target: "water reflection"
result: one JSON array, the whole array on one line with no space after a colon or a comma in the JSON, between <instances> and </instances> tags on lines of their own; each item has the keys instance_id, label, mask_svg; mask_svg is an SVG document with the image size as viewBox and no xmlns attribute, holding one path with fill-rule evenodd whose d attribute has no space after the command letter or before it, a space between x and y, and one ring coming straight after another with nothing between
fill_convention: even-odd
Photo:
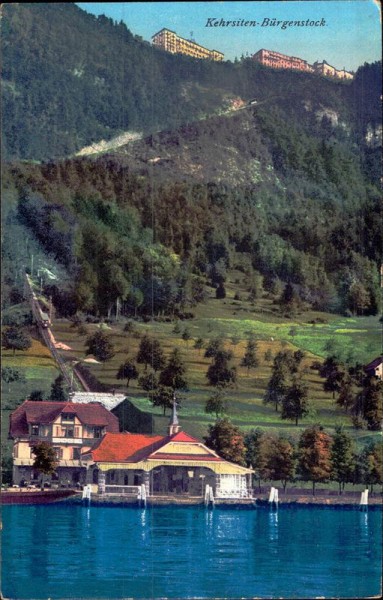
<instances>
[{"instance_id":1,"label":"water reflection","mask_svg":"<svg viewBox=\"0 0 383 600\"><path fill-rule=\"evenodd\" d=\"M365 597L378 594L381 578L381 534L382 512L372 511L367 514L354 511L279 508L278 513L263 507L252 511L167 507L152 508L52 507L31 508L12 506L3 508L3 594L12 598L144 598L150 594L150 598L224 597L315 597Z\"/></svg>"},{"instance_id":2,"label":"water reflection","mask_svg":"<svg viewBox=\"0 0 383 600\"><path fill-rule=\"evenodd\" d=\"M146 508L142 508L140 512L141 535L142 542L146 542L148 538L148 527L147 510Z\"/></svg>"},{"instance_id":3,"label":"water reflection","mask_svg":"<svg viewBox=\"0 0 383 600\"><path fill-rule=\"evenodd\" d=\"M369 540L368 539L369 532L368 529L368 512L360 512L360 517L359 521L360 527L360 535L361 541Z\"/></svg>"},{"instance_id":4,"label":"water reflection","mask_svg":"<svg viewBox=\"0 0 383 600\"><path fill-rule=\"evenodd\" d=\"M275 542L273 541L278 541L279 534L278 525L278 512L276 511L270 511L269 514L269 537L270 541Z\"/></svg>"},{"instance_id":5,"label":"water reflection","mask_svg":"<svg viewBox=\"0 0 383 600\"><path fill-rule=\"evenodd\" d=\"M362 555L369 560L371 556L370 537L369 525L368 516L368 512L360 512L359 519L359 533L360 547Z\"/></svg>"},{"instance_id":6,"label":"water reflection","mask_svg":"<svg viewBox=\"0 0 383 600\"><path fill-rule=\"evenodd\" d=\"M213 522L214 524L214 518L213 511L211 510L205 510L204 518L205 524L205 531L206 537L210 538L214 533L214 527Z\"/></svg>"},{"instance_id":7,"label":"water reflection","mask_svg":"<svg viewBox=\"0 0 383 600\"><path fill-rule=\"evenodd\" d=\"M35 552L31 553L28 555L30 563L30 570L33 571L35 577L42 580L46 580L48 576L49 545L48 531L49 531L48 523L42 521L39 507L34 507L34 513L32 516L31 542L32 541L39 539L39 544Z\"/></svg>"}]
</instances>

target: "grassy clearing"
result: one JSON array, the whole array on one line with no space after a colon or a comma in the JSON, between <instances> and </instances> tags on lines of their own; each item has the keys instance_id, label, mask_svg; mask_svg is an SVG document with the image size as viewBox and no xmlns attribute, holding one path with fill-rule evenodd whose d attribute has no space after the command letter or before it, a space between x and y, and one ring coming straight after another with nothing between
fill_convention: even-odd
<instances>
[{"instance_id":1,"label":"grassy clearing","mask_svg":"<svg viewBox=\"0 0 383 600\"><path fill-rule=\"evenodd\" d=\"M257 426L275 432L285 432L297 439L301 430L311 424L320 423L331 433L337 425L345 425L358 440L359 433L351 428L349 417L335 405L331 395L323 391L323 382L316 371L309 368L313 361L320 360L333 351L341 351L344 357L365 363L379 354L380 342L380 327L377 317L345 318L309 311L291 319L280 317L278 310L269 298L262 298L254 305L245 300L234 300L234 294L240 290L241 296L246 297L245 289L232 282L227 285L227 297L223 300L215 300L213 289L209 290L210 298L195 309L195 319L179 322L180 333L174 333L175 322L135 323L136 334L123 332L123 323L112 324L106 332L111 336L116 352L114 358L104 365L92 365L90 369L98 379L116 389L128 392L129 396L137 407L154 415L155 430L159 432L165 431L168 419L145 398L136 381L131 381L128 391L123 382L117 380L116 375L119 365L128 357L135 360L141 337L146 333L159 340L167 357L175 346L180 348L187 370L189 390L183 397L181 415L183 427L191 433L200 437L206 433L208 425L215 419L204 411L206 401L213 389L207 384L206 373L211 360L204 358L204 351L194 349L194 341L200 337L206 342L219 335L223 337L225 347L233 352L233 362L238 372L238 387L228 391L229 417L245 431ZM267 383L271 374L272 360L266 360L265 355L268 350L274 355L282 349L301 350L305 352L306 381L309 387L311 407L310 413L298 426L282 420L272 406L265 406L262 401ZM67 320L56 320L53 327L56 338L70 346L72 350L61 353L69 360L85 358L85 338L97 330L98 325L86 325L87 335L80 336ZM260 362L259 367L248 372L240 364L250 335L257 339L257 356ZM182 339L182 333L186 327L193 338L186 342ZM372 434L364 431L364 437L370 438ZM145 369L139 365L140 375ZM320 320L320 324L309 323Z\"/></svg>"},{"instance_id":2,"label":"grassy clearing","mask_svg":"<svg viewBox=\"0 0 383 600\"><path fill-rule=\"evenodd\" d=\"M26 399L33 390L42 390L45 394L49 394L52 383L59 373L55 363L52 358L48 349L40 341L33 339L31 348L24 352L14 352L7 350L3 351L2 356L2 368L7 366L17 368L24 377L24 381L16 382L9 385L2 382L2 412L1 427L2 449L2 458L4 462L11 456L12 442L8 440L9 422L9 414Z\"/></svg>"},{"instance_id":3,"label":"grassy clearing","mask_svg":"<svg viewBox=\"0 0 383 600\"><path fill-rule=\"evenodd\" d=\"M253 304L244 299L235 301L234 296L239 293L242 298L247 298L244 275L234 271L226 287L228 296L222 300L215 300L213 288L207 288L210 296L206 302L197 306L193 320L179 322L180 333L174 333L175 322L155 321L148 323L136 322L134 334L123 332L124 322L112 324L106 331L110 336L115 347L115 357L104 365L89 365L91 372L101 381L119 391L126 392L139 409L154 415L154 428L156 432L165 432L169 416L163 416L161 410L153 407L135 381L131 381L128 391L125 382L117 381L116 376L119 365L128 357L135 361L141 337L146 333L159 340L167 357L175 347L180 348L187 370L189 389L182 401L181 417L183 428L199 438L205 435L209 424L214 421L214 417L205 413L205 403L213 389L207 384L206 373L211 360L204 357L204 350L194 349L194 341L201 336L205 343L221 334L225 347L233 352L233 363L238 369L238 386L227 393L230 418L245 431L257 427L276 433L283 432L297 439L302 429L311 424L320 423L331 433L337 425L343 424L361 445L373 437L373 433L355 431L350 425L350 418L335 405L331 395L323 391L323 383L317 372L309 368L313 361L321 360L333 351L340 351L345 357L365 363L380 354L381 328L377 317L348 318L311 311L305 312L291 319L281 316L278 308L269 297L263 297ZM267 383L271 374L272 360L266 360L265 355L268 350L273 356L282 349L302 349L305 353L306 381L309 387L311 408L310 413L297 427L288 421L282 421L272 406L265 406L262 401ZM6 417L3 421L3 433L8 430L8 413L33 389L41 389L48 392L52 382L57 375L57 369L47 349L36 340L27 353L3 352L3 364L23 369L27 382L23 384L13 384L11 392L3 391L3 407ZM72 350L60 351L67 362L85 359L85 339L99 328L94 324L86 324L86 334L80 335L68 320L54 319L53 332L57 340L69 346ZM257 355L260 365L249 373L240 365L250 335L257 339ZM187 343L182 338L182 333L186 327L192 337ZM139 365L140 374L144 373L144 367Z\"/></svg>"}]
</instances>

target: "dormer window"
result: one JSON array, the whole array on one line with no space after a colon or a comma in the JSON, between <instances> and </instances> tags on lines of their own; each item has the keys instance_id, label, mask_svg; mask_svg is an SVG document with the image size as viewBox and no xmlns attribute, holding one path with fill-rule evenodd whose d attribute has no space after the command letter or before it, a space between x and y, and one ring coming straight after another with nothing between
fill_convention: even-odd
<instances>
[{"instance_id":1,"label":"dormer window","mask_svg":"<svg viewBox=\"0 0 383 600\"><path fill-rule=\"evenodd\" d=\"M75 414L73 413L62 413L61 416L61 422L70 423L74 423L75 418Z\"/></svg>"},{"instance_id":2,"label":"dormer window","mask_svg":"<svg viewBox=\"0 0 383 600\"><path fill-rule=\"evenodd\" d=\"M31 428L31 435L36 436L40 435L39 434L39 425L32 425Z\"/></svg>"}]
</instances>

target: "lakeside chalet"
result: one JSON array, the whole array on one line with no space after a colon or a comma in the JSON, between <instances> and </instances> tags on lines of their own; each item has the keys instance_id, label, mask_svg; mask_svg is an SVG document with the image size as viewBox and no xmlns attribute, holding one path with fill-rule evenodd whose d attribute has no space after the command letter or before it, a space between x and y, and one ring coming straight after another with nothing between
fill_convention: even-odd
<instances>
[{"instance_id":1,"label":"lakeside chalet","mask_svg":"<svg viewBox=\"0 0 383 600\"><path fill-rule=\"evenodd\" d=\"M59 464L55 473L52 477L52 481L62 485L73 485L86 483L86 469L83 465L81 459L82 453L90 450L96 442L108 432L116 434L119 430L119 423L117 417L99 403L84 404L68 402L32 401L26 400L10 415L10 422L9 437L13 439L13 483L19 485L23 483L38 483L42 475L33 469L34 457L32 450L34 444L41 441L45 441L52 445L55 450Z\"/></svg>"},{"instance_id":2,"label":"lakeside chalet","mask_svg":"<svg viewBox=\"0 0 383 600\"><path fill-rule=\"evenodd\" d=\"M225 460L199 440L180 430L175 402L166 436L119 432L118 418L97 402L86 404L67 402L36 402L27 400L10 415L10 437L14 439L13 460L13 483L17 485L37 484L42 476L33 469L34 457L31 449L37 441L46 441L55 448L59 463L56 472L51 478L51 483L66 487L91 484L93 493L119 495L124 495L128 488L145 488L145 496L182 497L203 498L208 485L216 498L242 499L252 497L252 485L251 478L253 470Z\"/></svg>"}]
</instances>

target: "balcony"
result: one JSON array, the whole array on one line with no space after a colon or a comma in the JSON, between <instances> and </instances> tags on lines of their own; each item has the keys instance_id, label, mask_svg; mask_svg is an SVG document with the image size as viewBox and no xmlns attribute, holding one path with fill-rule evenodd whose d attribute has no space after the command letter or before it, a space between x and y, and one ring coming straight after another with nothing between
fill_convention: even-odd
<instances>
[{"instance_id":1,"label":"balcony","mask_svg":"<svg viewBox=\"0 0 383 600\"><path fill-rule=\"evenodd\" d=\"M84 439L80 438L71 438L62 436L58 437L54 436L56 437L52 437L52 443L55 444L69 444L82 445Z\"/></svg>"},{"instance_id":2,"label":"balcony","mask_svg":"<svg viewBox=\"0 0 383 600\"><path fill-rule=\"evenodd\" d=\"M80 460L76 459L60 459L59 462L58 467L80 467L84 466Z\"/></svg>"}]
</instances>

